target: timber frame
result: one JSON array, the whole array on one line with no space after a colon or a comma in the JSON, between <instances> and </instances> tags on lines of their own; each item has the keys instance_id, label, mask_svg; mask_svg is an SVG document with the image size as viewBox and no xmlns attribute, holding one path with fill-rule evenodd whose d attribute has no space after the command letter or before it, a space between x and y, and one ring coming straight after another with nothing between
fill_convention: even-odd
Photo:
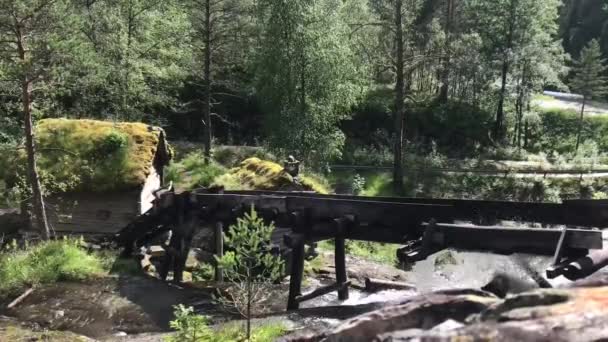
<instances>
[{"instance_id":1,"label":"timber frame","mask_svg":"<svg viewBox=\"0 0 608 342\"><path fill-rule=\"evenodd\" d=\"M503 253L523 252L554 256L554 266L546 272L548 276L569 275L575 278L585 276L608 264L608 253L597 253L603 251L601 231L591 227L608 227L608 201L577 200L560 203L540 203L377 197L365 197L288 192L258 191L231 191L199 189L194 191L177 194L171 191L159 192L153 209L141 216L117 235L118 241L125 246L128 254L135 245L141 245L146 238L181 220L187 213L177 212L176 197L189 201L188 210L195 210L198 217L215 228L217 252L223 251L221 232L252 206L267 221L271 221L285 233L280 242L291 254L289 295L286 309L295 310L305 301L337 290L340 300L348 299L349 281L347 277L345 241L349 239L400 244L406 246L397 252L400 259L413 262L423 259L435 252L448 247ZM305 245L328 239L335 240L336 282L302 295L302 283L305 255ZM561 225L555 228L507 227L493 225L501 220L510 220L547 225ZM593 261L586 264L578 268L571 265L585 258ZM221 271L216 269L216 279L221 280Z\"/></svg>"}]
</instances>

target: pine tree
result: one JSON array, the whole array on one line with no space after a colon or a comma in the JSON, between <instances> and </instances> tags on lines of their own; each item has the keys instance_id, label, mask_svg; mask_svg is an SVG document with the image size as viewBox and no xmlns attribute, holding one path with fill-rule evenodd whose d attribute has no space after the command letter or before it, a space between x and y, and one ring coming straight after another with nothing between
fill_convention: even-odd
<instances>
[{"instance_id":1,"label":"pine tree","mask_svg":"<svg viewBox=\"0 0 608 342\"><path fill-rule=\"evenodd\" d=\"M608 93L608 79L605 75L608 69L604 64L606 60L602 58L599 42L595 39L590 41L586 47L582 51L580 57L575 63L574 72L574 76L570 83L571 89L583 96L577 136L576 149L577 151L580 144L583 119L586 102L594 97L601 96Z\"/></svg>"}]
</instances>

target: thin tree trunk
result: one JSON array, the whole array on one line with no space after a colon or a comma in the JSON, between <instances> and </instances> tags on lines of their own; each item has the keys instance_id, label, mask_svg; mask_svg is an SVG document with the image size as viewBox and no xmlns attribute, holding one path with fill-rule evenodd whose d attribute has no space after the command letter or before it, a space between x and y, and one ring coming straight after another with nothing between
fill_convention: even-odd
<instances>
[{"instance_id":1,"label":"thin tree trunk","mask_svg":"<svg viewBox=\"0 0 608 342\"><path fill-rule=\"evenodd\" d=\"M454 13L454 0L446 0L446 21L444 29L445 37L446 40L444 48L444 55L441 76L441 80L442 84L440 89L439 100L443 103L447 103L448 99L449 89L450 58L451 44L451 26L453 18Z\"/></svg>"},{"instance_id":2,"label":"thin tree trunk","mask_svg":"<svg viewBox=\"0 0 608 342\"><path fill-rule=\"evenodd\" d=\"M204 45L205 50L204 61L204 87L205 87L203 103L204 130L205 150L204 154L207 164L211 158L212 136L211 113L211 36L211 11L210 4L211 0L205 0L205 19L204 26L205 24Z\"/></svg>"},{"instance_id":3,"label":"thin tree trunk","mask_svg":"<svg viewBox=\"0 0 608 342\"><path fill-rule=\"evenodd\" d=\"M506 52L503 51L503 63L501 73L501 87L497 111L493 134L498 143L501 143L505 136L506 132L504 125L504 104L506 93L506 84L510 66L509 58ZM508 31L507 35L506 50L507 51L511 50L513 46L513 34L515 22L515 12L516 0L511 0L509 16Z\"/></svg>"},{"instance_id":4,"label":"thin tree trunk","mask_svg":"<svg viewBox=\"0 0 608 342\"><path fill-rule=\"evenodd\" d=\"M580 114L579 123L577 134L577 139L576 143L575 152L578 151L580 143L582 131L583 124L583 120L584 112L587 98L588 97L584 96Z\"/></svg>"},{"instance_id":5,"label":"thin tree trunk","mask_svg":"<svg viewBox=\"0 0 608 342\"><path fill-rule=\"evenodd\" d=\"M403 153L404 109L404 47L403 38L402 15L402 10L403 4L402 0L396 0L395 3L396 55L396 69L395 102L394 107L395 113L394 117L395 121L395 129L393 137L394 150L393 179L395 193L400 194L403 192Z\"/></svg>"},{"instance_id":6,"label":"thin tree trunk","mask_svg":"<svg viewBox=\"0 0 608 342\"><path fill-rule=\"evenodd\" d=\"M28 180L31 187L32 195L33 213L35 216L38 227L42 232L47 240L51 237L46 214L39 176L37 170L37 165L35 151L35 144L33 123L32 114L32 101L31 97L32 89L32 82L26 72L23 74L21 83L22 97L22 102L24 118L26 143L27 163L27 168ZM27 59L27 50L24 41L24 35L18 32L18 47L19 57L25 66Z\"/></svg>"},{"instance_id":7,"label":"thin tree trunk","mask_svg":"<svg viewBox=\"0 0 608 342\"><path fill-rule=\"evenodd\" d=\"M499 142L504 138L504 102L506 91L506 87L507 77L509 69L509 64L506 57L503 61L502 72L501 89L499 94L499 98L493 134L495 139Z\"/></svg>"}]
</instances>

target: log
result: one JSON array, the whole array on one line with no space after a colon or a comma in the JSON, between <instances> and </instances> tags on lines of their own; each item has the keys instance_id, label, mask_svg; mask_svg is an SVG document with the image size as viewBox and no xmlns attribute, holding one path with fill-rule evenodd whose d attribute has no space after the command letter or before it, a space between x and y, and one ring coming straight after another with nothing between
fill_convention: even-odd
<instances>
[{"instance_id":1,"label":"log","mask_svg":"<svg viewBox=\"0 0 608 342\"><path fill-rule=\"evenodd\" d=\"M415 286L407 283L401 282L390 281L381 279L371 278L365 278L365 291L368 292L377 292L377 291L390 289L397 290L416 290Z\"/></svg>"},{"instance_id":2,"label":"log","mask_svg":"<svg viewBox=\"0 0 608 342\"><path fill-rule=\"evenodd\" d=\"M333 284L318 288L309 293L302 295L296 296L296 301L299 303L327 294L334 291L339 291L350 286L351 282L347 281L344 283L333 283Z\"/></svg>"},{"instance_id":3,"label":"log","mask_svg":"<svg viewBox=\"0 0 608 342\"><path fill-rule=\"evenodd\" d=\"M32 288L30 288L25 291L25 292L10 303L7 305L7 309L11 309L13 308L20 303L35 290Z\"/></svg>"}]
</instances>

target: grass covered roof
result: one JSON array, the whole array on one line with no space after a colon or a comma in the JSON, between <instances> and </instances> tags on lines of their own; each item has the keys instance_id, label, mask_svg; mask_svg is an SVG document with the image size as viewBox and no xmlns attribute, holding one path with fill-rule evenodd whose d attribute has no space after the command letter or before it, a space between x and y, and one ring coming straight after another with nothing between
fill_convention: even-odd
<instances>
[{"instance_id":1,"label":"grass covered roof","mask_svg":"<svg viewBox=\"0 0 608 342\"><path fill-rule=\"evenodd\" d=\"M154 165L161 168L168 163L172 156L162 129L141 123L121 123L91 120L51 119L39 120L36 126L36 133L38 164L44 184L55 192L78 190L91 191L109 191L134 189L144 184ZM24 151L20 149L14 175L24 174L25 162Z\"/></svg>"}]
</instances>

